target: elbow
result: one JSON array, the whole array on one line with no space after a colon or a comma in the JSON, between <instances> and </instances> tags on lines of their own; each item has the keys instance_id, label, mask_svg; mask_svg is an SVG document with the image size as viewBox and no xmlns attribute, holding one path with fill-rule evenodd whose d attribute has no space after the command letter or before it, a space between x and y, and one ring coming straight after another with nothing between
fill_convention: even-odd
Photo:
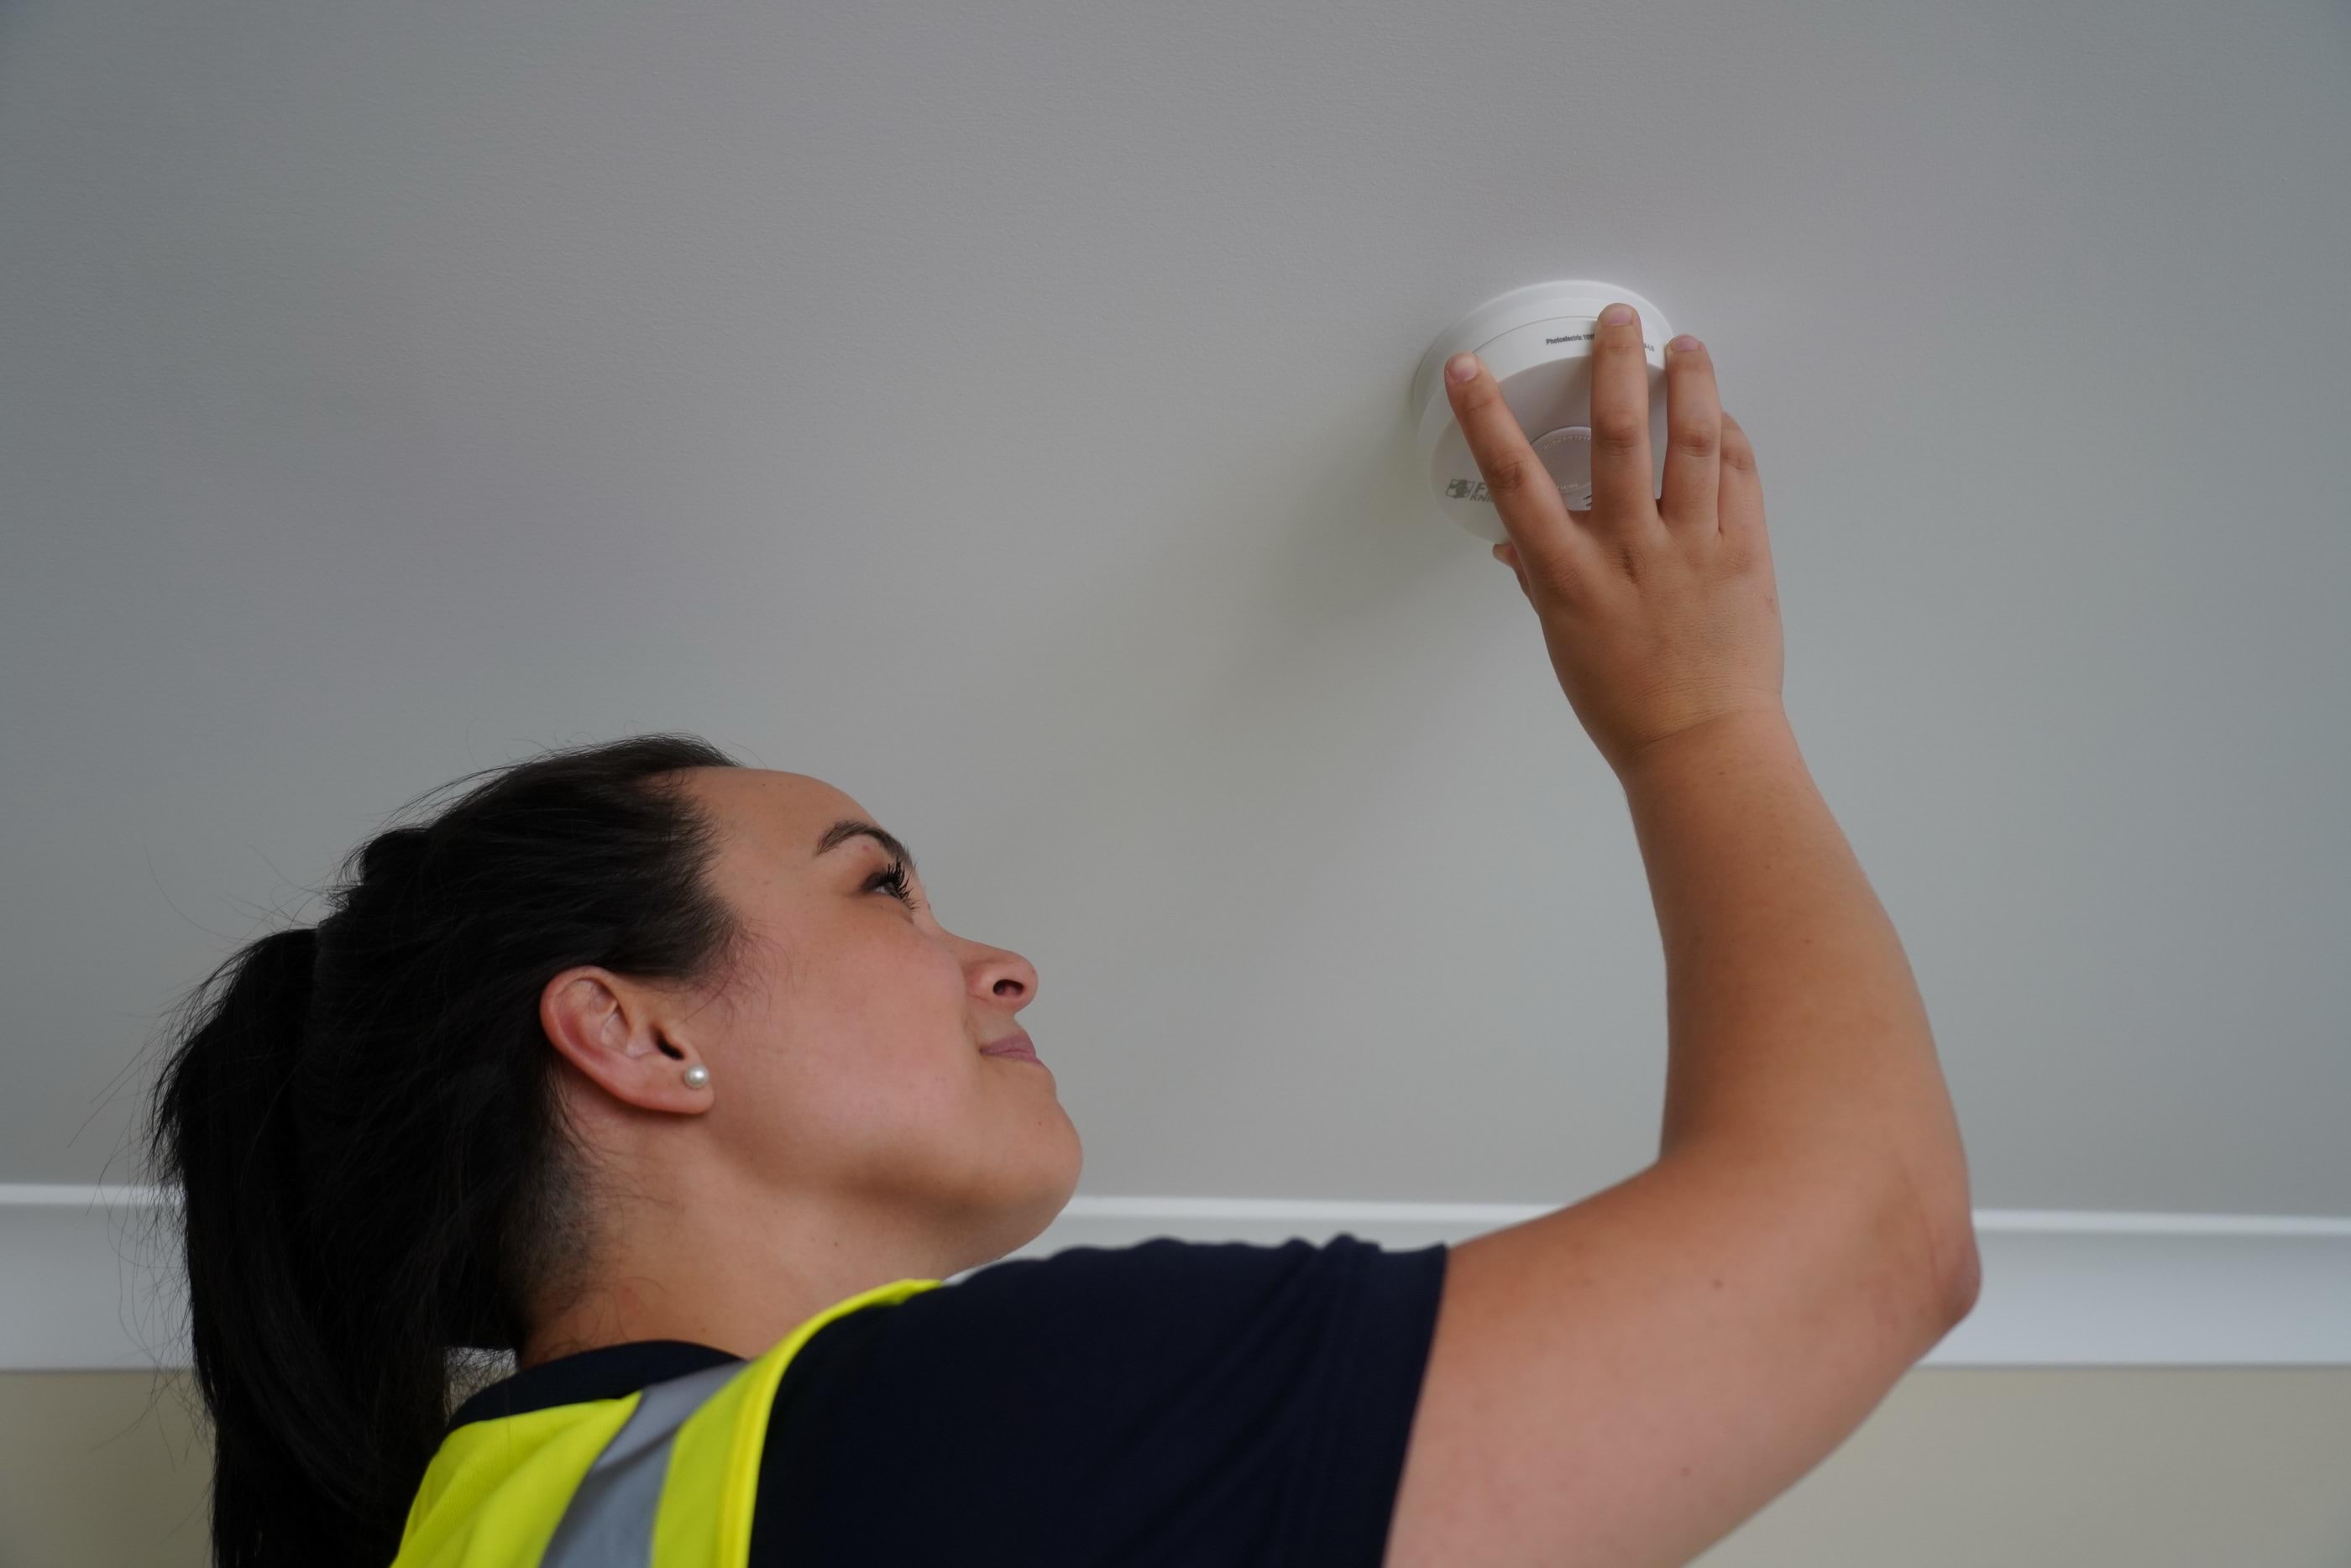
<instances>
[{"instance_id":1,"label":"elbow","mask_svg":"<svg viewBox=\"0 0 2351 1568\"><path fill-rule=\"evenodd\" d=\"M1981 1262L1970 1215L1964 1216L1957 1226L1941 1232L1937 1250L1938 1296L1943 1327L1946 1332L1966 1319L1973 1310L1981 1288Z\"/></svg>"},{"instance_id":2,"label":"elbow","mask_svg":"<svg viewBox=\"0 0 2351 1568\"><path fill-rule=\"evenodd\" d=\"M1908 1210L1915 1259L1922 1253L1930 1303L1939 1334L1947 1333L1972 1313L1980 1291L1982 1272L1972 1208L1963 1173L1954 1184L1923 1181L1906 1168L1900 1189Z\"/></svg>"}]
</instances>

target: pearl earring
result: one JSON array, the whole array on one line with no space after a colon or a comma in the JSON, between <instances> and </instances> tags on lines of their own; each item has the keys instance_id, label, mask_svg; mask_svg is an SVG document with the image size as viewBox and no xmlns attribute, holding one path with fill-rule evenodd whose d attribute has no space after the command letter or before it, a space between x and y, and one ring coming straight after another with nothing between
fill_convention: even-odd
<instances>
[{"instance_id":1,"label":"pearl earring","mask_svg":"<svg viewBox=\"0 0 2351 1568\"><path fill-rule=\"evenodd\" d=\"M697 1064L685 1068L683 1075L685 1084L690 1087L699 1089L707 1084L709 1077L707 1066Z\"/></svg>"}]
</instances>

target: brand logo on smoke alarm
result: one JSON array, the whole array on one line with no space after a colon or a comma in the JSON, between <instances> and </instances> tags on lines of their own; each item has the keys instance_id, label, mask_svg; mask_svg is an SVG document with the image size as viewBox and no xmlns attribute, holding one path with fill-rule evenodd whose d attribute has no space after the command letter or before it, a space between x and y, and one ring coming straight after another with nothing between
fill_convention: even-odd
<instances>
[{"instance_id":1,"label":"brand logo on smoke alarm","mask_svg":"<svg viewBox=\"0 0 2351 1568\"><path fill-rule=\"evenodd\" d=\"M1487 485L1482 480L1476 482L1457 478L1448 482L1444 493L1448 499L1464 499L1492 504ZM1590 510L1590 486L1585 484L1558 486L1561 494L1568 500L1573 510Z\"/></svg>"}]
</instances>

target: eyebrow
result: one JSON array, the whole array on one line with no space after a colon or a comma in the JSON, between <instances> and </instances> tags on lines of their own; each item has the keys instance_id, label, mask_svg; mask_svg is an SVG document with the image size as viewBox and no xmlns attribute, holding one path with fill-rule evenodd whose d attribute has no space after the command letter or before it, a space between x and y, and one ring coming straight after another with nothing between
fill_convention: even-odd
<instances>
[{"instance_id":1,"label":"eyebrow","mask_svg":"<svg viewBox=\"0 0 2351 1568\"><path fill-rule=\"evenodd\" d=\"M892 856L904 862L909 871L919 879L920 874L913 853L896 836L877 825L856 818L846 818L835 823L819 840L811 858L820 857L853 837L865 836L875 840Z\"/></svg>"}]
</instances>

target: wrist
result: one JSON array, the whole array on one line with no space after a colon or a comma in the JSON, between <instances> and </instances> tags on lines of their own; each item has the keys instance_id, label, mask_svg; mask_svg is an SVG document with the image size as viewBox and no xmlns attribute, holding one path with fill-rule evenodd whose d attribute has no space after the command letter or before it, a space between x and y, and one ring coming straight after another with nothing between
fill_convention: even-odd
<instances>
[{"instance_id":1,"label":"wrist","mask_svg":"<svg viewBox=\"0 0 2351 1568\"><path fill-rule=\"evenodd\" d=\"M1681 764L1681 759L1692 755L1706 756L1727 750L1761 746L1796 751L1795 736L1783 707L1736 708L1643 743L1617 770L1621 781L1629 788L1643 775Z\"/></svg>"}]
</instances>

